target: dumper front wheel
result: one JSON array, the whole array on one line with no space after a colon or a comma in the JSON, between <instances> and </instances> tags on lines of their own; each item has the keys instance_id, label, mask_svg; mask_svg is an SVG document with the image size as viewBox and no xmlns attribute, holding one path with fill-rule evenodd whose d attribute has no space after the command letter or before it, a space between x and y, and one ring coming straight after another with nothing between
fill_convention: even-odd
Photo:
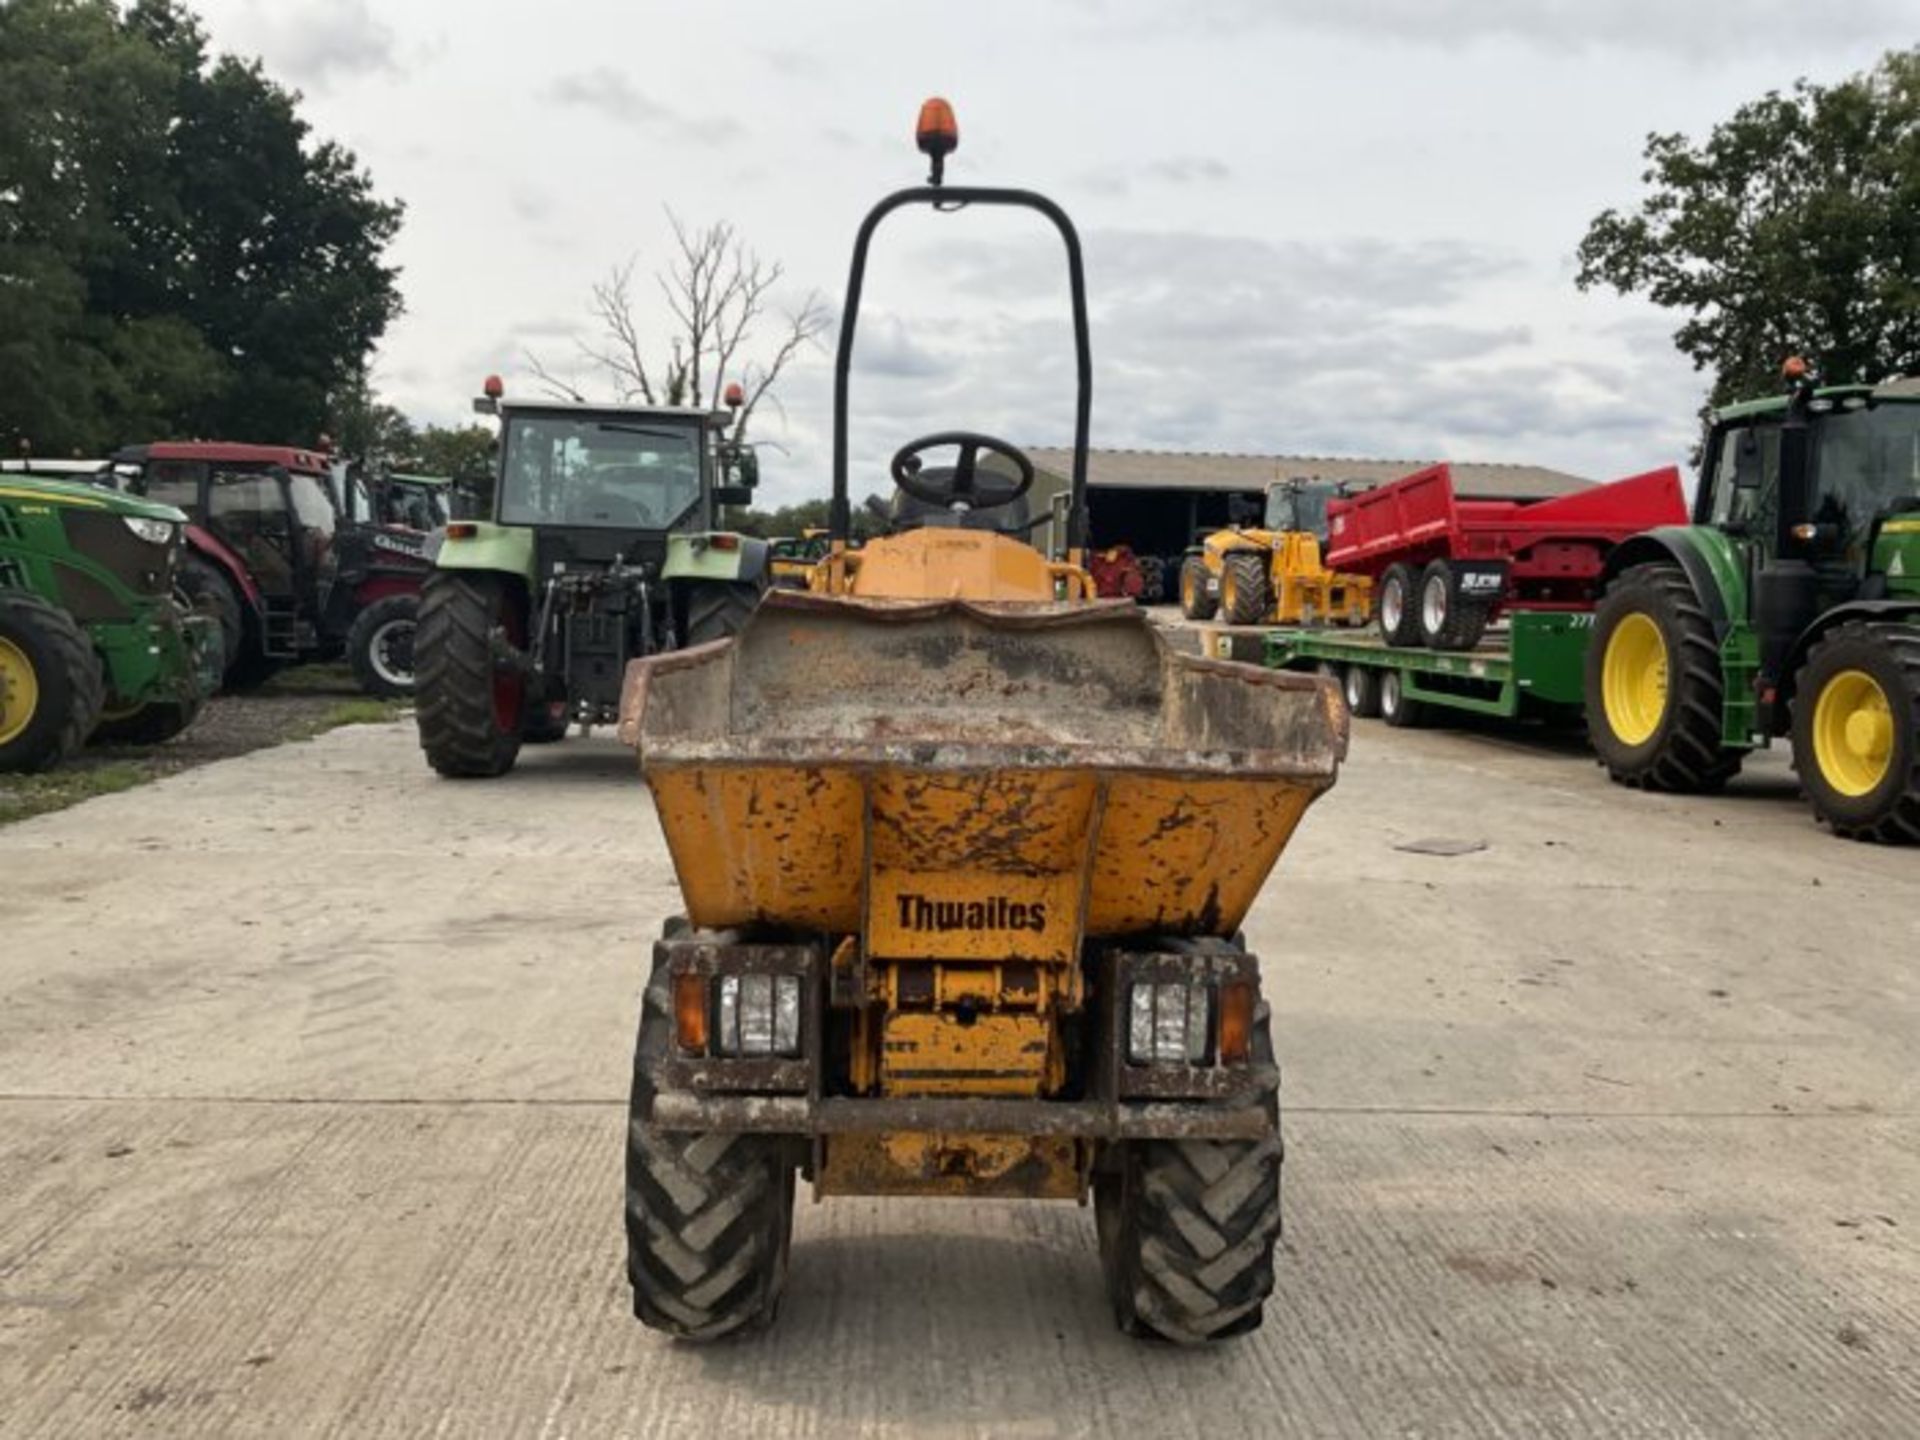
<instances>
[{"instance_id":1,"label":"dumper front wheel","mask_svg":"<svg viewBox=\"0 0 1920 1440\"><path fill-rule=\"evenodd\" d=\"M649 1122L659 1069L670 1044L668 978L659 968L648 986L636 1049L627 1138L625 1222L634 1313L647 1326L688 1341L714 1340L742 1330L764 1328L774 1320L785 1285L792 1219L794 1168L781 1139L755 1135L658 1131Z\"/></svg>"},{"instance_id":2,"label":"dumper front wheel","mask_svg":"<svg viewBox=\"0 0 1920 1440\"><path fill-rule=\"evenodd\" d=\"M1281 1234L1280 1181L1282 1146L1277 1130L1260 1140L1136 1141L1119 1145L1116 1166L1095 1176L1095 1213L1105 1282L1118 1326L1124 1333L1193 1346L1250 1332L1261 1326L1264 1304L1274 1287L1273 1255ZM1271 1048L1264 1017L1255 1032L1255 1057L1270 1060Z\"/></svg>"}]
</instances>

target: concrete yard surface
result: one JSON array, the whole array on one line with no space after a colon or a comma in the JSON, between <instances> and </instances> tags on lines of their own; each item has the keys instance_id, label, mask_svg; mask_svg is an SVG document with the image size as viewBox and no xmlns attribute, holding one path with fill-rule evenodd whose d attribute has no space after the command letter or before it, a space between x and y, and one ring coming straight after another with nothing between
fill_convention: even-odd
<instances>
[{"instance_id":1,"label":"concrete yard surface","mask_svg":"<svg viewBox=\"0 0 1920 1440\"><path fill-rule=\"evenodd\" d=\"M598 739L530 750L502 781L452 784L428 773L408 724L362 727L212 765L0 832L0 1435L1163 1436L1904 1436L1920 1433L1920 854L1838 842L1814 826L1779 759L1759 760L1724 798L1672 799L1615 789L1575 746L1521 733L1394 732L1363 721L1338 787L1312 810L1250 920L1285 1074L1287 1251L1262 1331L1200 1353L1134 1343L1112 1330L1085 1209L1009 1202L838 1200L799 1208L788 1300L770 1333L706 1348L673 1345L631 1320L622 1270L621 1147L632 1032L651 939L677 902L672 871L630 753Z\"/></svg>"}]
</instances>

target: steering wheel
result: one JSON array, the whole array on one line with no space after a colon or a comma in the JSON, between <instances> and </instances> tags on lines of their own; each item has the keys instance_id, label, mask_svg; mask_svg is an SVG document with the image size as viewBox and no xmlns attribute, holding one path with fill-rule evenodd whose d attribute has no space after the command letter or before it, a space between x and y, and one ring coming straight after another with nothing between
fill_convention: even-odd
<instances>
[{"instance_id":1,"label":"steering wheel","mask_svg":"<svg viewBox=\"0 0 1920 1440\"><path fill-rule=\"evenodd\" d=\"M951 431L932 434L905 445L894 455L889 469L894 482L905 493L924 502L946 509L978 510L1004 507L1028 492L1036 477L1031 459L1007 442L977 432ZM948 445L959 447L956 465L923 469L922 452ZM1019 474L1013 479L992 470L982 471L977 462L982 451L1010 460Z\"/></svg>"}]
</instances>

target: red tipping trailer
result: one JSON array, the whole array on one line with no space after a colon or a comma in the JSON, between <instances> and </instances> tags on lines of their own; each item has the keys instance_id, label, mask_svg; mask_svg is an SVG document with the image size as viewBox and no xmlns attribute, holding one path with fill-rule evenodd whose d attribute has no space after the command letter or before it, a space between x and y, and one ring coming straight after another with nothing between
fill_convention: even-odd
<instances>
[{"instance_id":1,"label":"red tipping trailer","mask_svg":"<svg viewBox=\"0 0 1920 1440\"><path fill-rule=\"evenodd\" d=\"M1628 537L1660 526L1686 524L1689 518L1678 469L1671 466L1562 496L1540 499L1487 498L1455 494L1449 465L1439 464L1366 492L1330 501L1327 567L1375 578L1380 629L1389 644L1471 650L1495 615L1505 609L1587 611L1597 602L1597 585L1609 550Z\"/></svg>"}]
</instances>

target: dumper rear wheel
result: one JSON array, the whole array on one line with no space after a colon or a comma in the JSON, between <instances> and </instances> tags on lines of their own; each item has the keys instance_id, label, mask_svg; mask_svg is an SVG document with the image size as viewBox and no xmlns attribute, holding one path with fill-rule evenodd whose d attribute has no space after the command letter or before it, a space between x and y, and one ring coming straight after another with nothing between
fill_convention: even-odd
<instances>
[{"instance_id":1,"label":"dumper rear wheel","mask_svg":"<svg viewBox=\"0 0 1920 1440\"><path fill-rule=\"evenodd\" d=\"M1266 1100L1276 1123L1273 1135L1257 1140L1136 1141L1119 1145L1118 1166L1095 1177L1095 1208L1103 1271L1118 1327L1127 1334L1192 1346L1251 1332L1262 1323L1264 1302L1274 1289L1273 1253L1281 1235L1280 1177L1283 1149L1277 1126L1277 1099ZM1272 1064L1268 1019L1260 1015L1253 1040L1255 1062Z\"/></svg>"},{"instance_id":2,"label":"dumper rear wheel","mask_svg":"<svg viewBox=\"0 0 1920 1440\"><path fill-rule=\"evenodd\" d=\"M659 1071L670 1043L668 976L658 964L646 992L636 1049L627 1138L625 1222L634 1313L645 1325L688 1341L713 1340L744 1329L761 1329L773 1322L784 1290L791 1230L795 1168L780 1139L757 1135L658 1131L648 1122Z\"/></svg>"}]
</instances>

